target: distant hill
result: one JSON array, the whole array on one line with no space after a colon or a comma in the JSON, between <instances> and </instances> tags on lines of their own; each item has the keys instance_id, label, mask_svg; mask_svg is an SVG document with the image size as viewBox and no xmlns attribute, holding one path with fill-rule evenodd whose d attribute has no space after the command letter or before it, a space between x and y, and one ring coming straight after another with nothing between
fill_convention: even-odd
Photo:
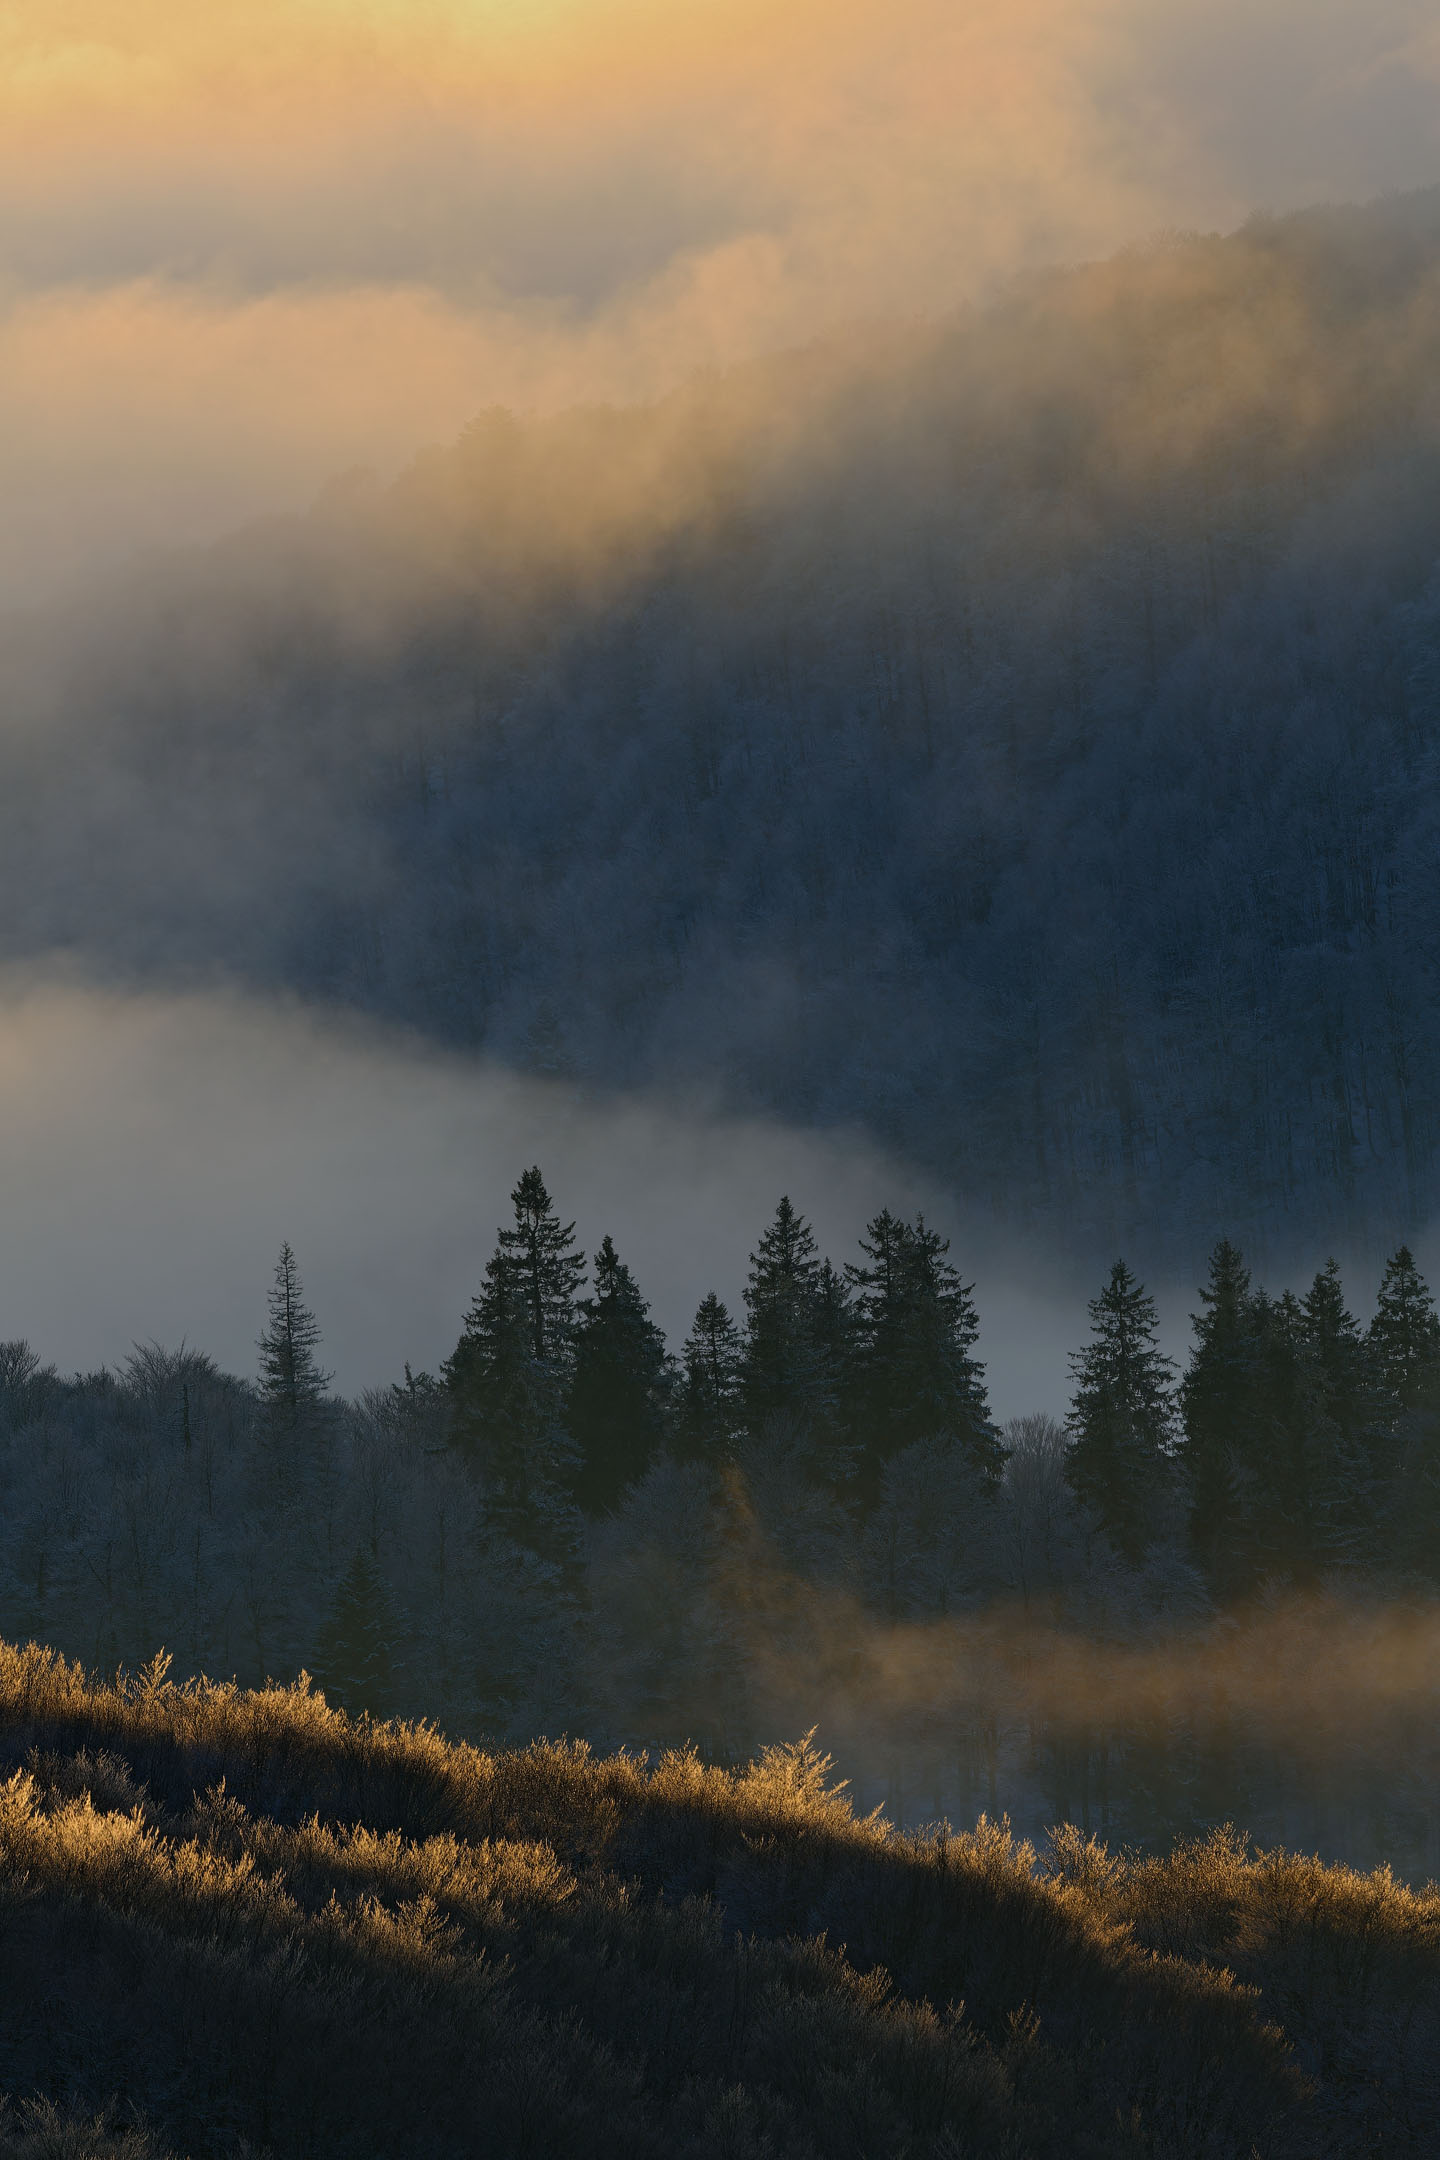
<instances>
[{"instance_id":1,"label":"distant hill","mask_svg":"<svg viewBox=\"0 0 1440 2160\"><path fill-rule=\"evenodd\" d=\"M304 1691L167 1685L162 1662L115 1688L97 1685L44 1650L0 1649L0 1892L0 2152L10 2155L406 2155L912 2156L1293 2156L1433 2153L1440 2010L1440 1899L1280 1854L1253 1861L1228 1833L1160 1862L1125 1863L1065 1831L1038 1864L997 1828L906 1838L853 1816L808 1746L770 1752L738 1776L674 1754L653 1765L543 1744L517 1755L485 1755L417 1729L351 1723Z\"/></svg>"},{"instance_id":2,"label":"distant hill","mask_svg":"<svg viewBox=\"0 0 1440 2160\"><path fill-rule=\"evenodd\" d=\"M383 491L359 478L334 487L309 517L255 529L201 558L154 566L92 601L11 625L0 670L0 917L8 956L65 955L137 980L239 979L378 1013L597 1085L718 1084L731 1100L818 1122L857 1119L969 1198L1093 1257L1121 1241L1149 1266L1231 1231L1263 1262L1291 1238L1390 1241L1440 1198L1440 191L1185 237L1028 283L988 312L789 355L692 387L658 407L526 421L494 412Z\"/></svg>"}]
</instances>

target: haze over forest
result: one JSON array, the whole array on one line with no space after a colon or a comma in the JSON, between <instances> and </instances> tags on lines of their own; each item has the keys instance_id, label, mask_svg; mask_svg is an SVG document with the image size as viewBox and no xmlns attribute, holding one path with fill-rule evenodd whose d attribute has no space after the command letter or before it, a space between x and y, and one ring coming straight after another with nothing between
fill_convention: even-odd
<instances>
[{"instance_id":1,"label":"haze over forest","mask_svg":"<svg viewBox=\"0 0 1440 2160\"><path fill-rule=\"evenodd\" d=\"M831 1237L853 1236L881 1194L922 1201L956 1233L1000 1310L1043 1314L1050 1406L1094 1271L1121 1247L1164 1284L1171 1329L1214 1235L1233 1230L1268 1272L1302 1280L1323 1245L1373 1271L1400 1234L1424 1244L1435 1192L1428 814L1434 630L1435 29L1423 7L968 6L528 7L121 9L90 0L59 17L6 16L0 170L2 421L0 851L8 1084L30 1170L11 1174L30 1259L15 1281L26 1329L78 1364L152 1330L249 1343L231 1286L264 1279L275 1237L242 1208L186 1202L238 1154L233 1117L212 1115L217 1030L239 1090L265 1101L317 1023L367 1019L301 1059L333 1084L253 1161L251 1193L285 1191L351 1384L373 1379L375 1293L339 1231L359 1184L448 1314L384 1354L440 1355L519 1156L544 1155L575 1083L603 1116L668 1118L667 1189L625 1199L645 1259L725 1163L748 1223L789 1184ZM507 1136L386 1181L388 1093L433 1102L439 1070ZM135 1297L40 1295L72 1265L77 1233L32 1197L69 1150L89 1158L84 1243L132 1250ZM450 1177L474 1194L475 1238L450 1264L421 1260L420 1195ZM510 1073L558 1077L537 1090L518 1146ZM739 1278L739 1228L693 1267ZM75 1077L113 1068L103 1110ZM198 1185L159 1137L183 1128Z\"/></svg>"},{"instance_id":2,"label":"haze over forest","mask_svg":"<svg viewBox=\"0 0 1440 2160\"><path fill-rule=\"evenodd\" d=\"M426 2151L1094 2160L1432 2156L1440 2083L1440 66L1434 0L212 0L0 5L0 2160Z\"/></svg>"}]
</instances>

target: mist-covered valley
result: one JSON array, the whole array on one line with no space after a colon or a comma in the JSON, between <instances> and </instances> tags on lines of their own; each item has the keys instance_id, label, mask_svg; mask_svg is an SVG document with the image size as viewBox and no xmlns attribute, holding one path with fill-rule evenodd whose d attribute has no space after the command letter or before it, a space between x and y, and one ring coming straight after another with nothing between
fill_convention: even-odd
<instances>
[{"instance_id":1,"label":"mist-covered valley","mask_svg":"<svg viewBox=\"0 0 1440 2160\"><path fill-rule=\"evenodd\" d=\"M0 15L0 2160L468 2160L517 2154L699 2160L1431 2160L1440 2107L1440 257L1440 36L1423 0L365 0L74 1Z\"/></svg>"}]
</instances>

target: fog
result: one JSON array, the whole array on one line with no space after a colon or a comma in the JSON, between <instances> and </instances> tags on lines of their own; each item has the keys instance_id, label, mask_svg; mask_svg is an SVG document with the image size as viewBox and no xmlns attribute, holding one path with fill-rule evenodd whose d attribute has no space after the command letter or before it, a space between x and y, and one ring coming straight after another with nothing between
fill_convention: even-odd
<instances>
[{"instance_id":1,"label":"fog","mask_svg":"<svg viewBox=\"0 0 1440 2160\"><path fill-rule=\"evenodd\" d=\"M587 1101L569 1086L434 1052L406 1038L239 997L128 997L75 986L11 980L0 1003L0 1201L6 1232L0 1256L0 1337L23 1336L65 1371L121 1361L136 1341L188 1342L248 1375L280 1240L292 1242L342 1390L399 1379L404 1362L433 1369L453 1347L520 1170L535 1160L589 1252L610 1232L677 1345L701 1297L714 1286L738 1314L749 1251L787 1189L838 1266L879 1207L925 1205L956 1237L956 1258L976 1273L980 1234L962 1235L960 1209L853 1135L827 1136L692 1105L628 1098ZM987 1356L1000 1415L1063 1403L1066 1361L1084 1310L1037 1265L998 1258L992 1232L978 1290Z\"/></svg>"},{"instance_id":2,"label":"fog","mask_svg":"<svg viewBox=\"0 0 1440 2160\"><path fill-rule=\"evenodd\" d=\"M411 6L125 7L83 0L62 11L12 10L0 32L0 479L7 501L0 593L26 598L136 550L216 533L243 516L303 502L330 474L359 462L387 469L497 400L531 407L654 394L690 373L865 320L935 315L1042 261L1098 254L1162 227L1232 225L1251 211L1426 183L1440 174L1436 27L1419 0L1215 6L1195 0L1032 0L663 7L650 0Z\"/></svg>"}]
</instances>

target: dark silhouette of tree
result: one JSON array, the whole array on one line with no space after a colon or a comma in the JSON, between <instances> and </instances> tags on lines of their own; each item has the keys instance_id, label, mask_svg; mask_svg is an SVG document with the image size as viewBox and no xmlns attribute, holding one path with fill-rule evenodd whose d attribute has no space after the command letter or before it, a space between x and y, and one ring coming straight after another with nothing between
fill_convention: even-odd
<instances>
[{"instance_id":1,"label":"dark silhouette of tree","mask_svg":"<svg viewBox=\"0 0 1440 2160\"><path fill-rule=\"evenodd\" d=\"M512 1193L515 1226L498 1230L498 1249L505 1259L524 1309L534 1358L542 1364L558 1365L568 1358L575 1321L576 1296L586 1268L583 1255L577 1248L574 1223L561 1226L538 1167L531 1167L523 1173Z\"/></svg>"},{"instance_id":2,"label":"dark silhouette of tree","mask_svg":"<svg viewBox=\"0 0 1440 2160\"><path fill-rule=\"evenodd\" d=\"M1433 1576L1440 1575L1440 1327L1431 1293L1408 1247L1402 1245L1387 1263L1366 1342L1383 1432L1378 1472L1383 1497L1377 1513L1377 1555Z\"/></svg>"},{"instance_id":3,"label":"dark silhouette of tree","mask_svg":"<svg viewBox=\"0 0 1440 2160\"><path fill-rule=\"evenodd\" d=\"M513 1192L514 1227L497 1231L498 1242L453 1354L442 1368L452 1402L452 1436L478 1468L487 1489L487 1516L493 1526L547 1559L570 1561L575 1550L568 1497L575 1467L575 1450L565 1424L575 1330L575 1291L585 1263L575 1249L573 1225L561 1226L537 1167L523 1173Z\"/></svg>"},{"instance_id":4,"label":"dark silhouette of tree","mask_svg":"<svg viewBox=\"0 0 1440 2160\"><path fill-rule=\"evenodd\" d=\"M785 1195L752 1256L744 1294L747 1316L742 1383L745 1423L754 1436L775 1421L784 1421L802 1436L825 1408L827 1376L817 1329L817 1304L821 1267L812 1230Z\"/></svg>"},{"instance_id":5,"label":"dark silhouette of tree","mask_svg":"<svg viewBox=\"0 0 1440 2160\"><path fill-rule=\"evenodd\" d=\"M1328 1412L1325 1376L1317 1360L1309 1304L1288 1291L1275 1299L1259 1295L1255 1303L1261 1360L1257 1408L1258 1435L1251 1502L1253 1567L1256 1574L1306 1582L1353 1551L1352 1491L1346 1475L1343 1438Z\"/></svg>"},{"instance_id":6,"label":"dark silhouette of tree","mask_svg":"<svg viewBox=\"0 0 1440 2160\"><path fill-rule=\"evenodd\" d=\"M948 1258L949 1242L927 1227L921 1214L909 1225L886 1209L873 1219L860 1243L869 1265L848 1265L845 1273L853 1294L850 1421L858 1441L860 1491L873 1499L885 1460L916 1441L952 1440L989 1484L998 1479L1005 1453L989 1411L983 1366L973 1355L979 1324L969 1287Z\"/></svg>"},{"instance_id":7,"label":"dark silhouette of tree","mask_svg":"<svg viewBox=\"0 0 1440 2160\"><path fill-rule=\"evenodd\" d=\"M280 1433L294 1434L323 1408L331 1375L320 1368L316 1354L322 1337L313 1314L306 1305L294 1252L288 1242L283 1243L268 1298L268 1323L259 1341L259 1393L270 1426Z\"/></svg>"},{"instance_id":8,"label":"dark silhouette of tree","mask_svg":"<svg viewBox=\"0 0 1440 2160\"><path fill-rule=\"evenodd\" d=\"M1383 1448L1383 1406L1373 1382L1373 1367L1358 1325L1346 1307L1338 1265L1332 1257L1317 1274L1303 1302L1305 1348L1314 1370L1323 1432L1330 1434L1329 1453L1316 1464L1321 1547L1315 1558L1358 1560L1368 1548L1376 1509Z\"/></svg>"},{"instance_id":9,"label":"dark silhouette of tree","mask_svg":"<svg viewBox=\"0 0 1440 2160\"><path fill-rule=\"evenodd\" d=\"M1440 1322L1431 1293L1408 1246L1402 1245L1387 1263L1378 1294L1377 1309L1365 1335L1372 1377L1386 1411L1393 1418L1415 1407L1434 1390L1440 1366Z\"/></svg>"},{"instance_id":10,"label":"dark silhouette of tree","mask_svg":"<svg viewBox=\"0 0 1440 2160\"><path fill-rule=\"evenodd\" d=\"M1191 1318L1196 1343L1179 1392L1184 1436L1180 1452L1187 1478L1190 1534L1195 1556L1213 1587L1225 1594L1247 1587L1252 1573L1252 1557L1248 1550L1250 1489L1259 1434L1257 1422L1261 1359L1259 1327L1250 1274L1237 1247L1227 1238L1216 1246L1210 1260L1208 1284L1199 1290L1203 1311Z\"/></svg>"},{"instance_id":11,"label":"dark silhouette of tree","mask_svg":"<svg viewBox=\"0 0 1440 2160\"><path fill-rule=\"evenodd\" d=\"M1066 1424L1070 1439L1065 1471L1078 1500L1097 1517L1117 1552L1128 1561L1139 1561L1150 1542L1169 1467L1175 1426L1173 1363L1156 1348L1156 1305L1121 1259L1115 1262L1104 1290L1088 1305L1093 1329L1090 1344L1070 1357L1075 1390Z\"/></svg>"},{"instance_id":12,"label":"dark silhouette of tree","mask_svg":"<svg viewBox=\"0 0 1440 2160\"><path fill-rule=\"evenodd\" d=\"M732 1455L741 1429L744 1358L743 1340L725 1305L712 1290L701 1302L681 1351L682 1381L678 1410L679 1452L715 1464Z\"/></svg>"},{"instance_id":13,"label":"dark silhouette of tree","mask_svg":"<svg viewBox=\"0 0 1440 2160\"><path fill-rule=\"evenodd\" d=\"M627 1486L644 1474L664 1438L669 1391L669 1366L664 1335L649 1317L649 1307L607 1234L594 1260L594 1295L579 1301L567 1424L579 1456L575 1493L584 1511L595 1515L613 1506Z\"/></svg>"}]
</instances>

